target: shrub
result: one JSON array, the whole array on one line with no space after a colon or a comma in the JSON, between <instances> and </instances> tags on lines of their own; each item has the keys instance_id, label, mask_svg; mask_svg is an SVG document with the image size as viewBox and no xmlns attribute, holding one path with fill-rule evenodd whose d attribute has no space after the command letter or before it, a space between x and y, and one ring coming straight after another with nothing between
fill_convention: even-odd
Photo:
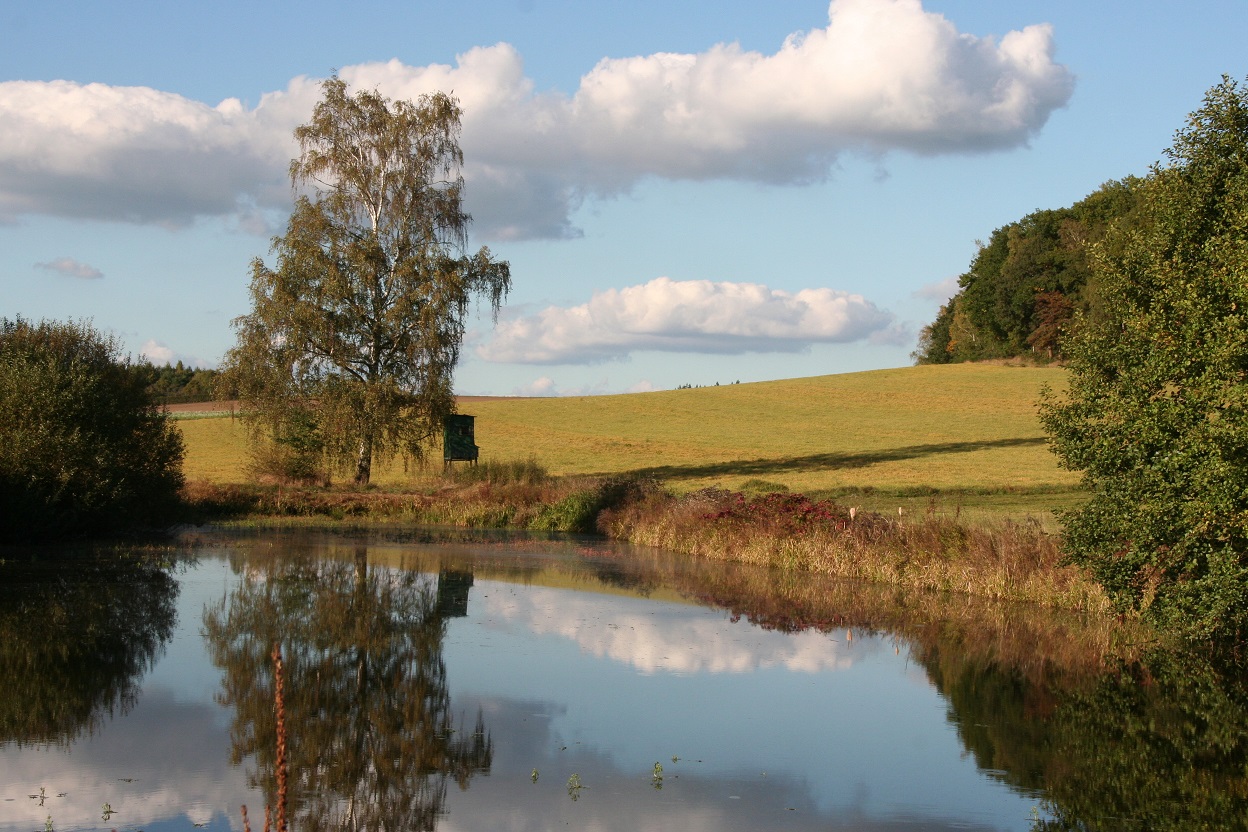
<instances>
[{"instance_id":1,"label":"shrub","mask_svg":"<svg viewBox=\"0 0 1248 832\"><path fill-rule=\"evenodd\" d=\"M279 431L257 431L253 438L250 463L246 471L251 479L264 483L307 485L329 485L330 480L324 446L314 415L308 411L293 408Z\"/></svg>"},{"instance_id":2,"label":"shrub","mask_svg":"<svg viewBox=\"0 0 1248 832\"><path fill-rule=\"evenodd\" d=\"M1105 305L1102 315L1087 317L1070 342L1070 385L1065 395L1048 394L1040 416L1064 467L1081 471L1092 496L1082 507L1065 515L1065 546L1071 561L1087 568L1122 610L1142 610L1152 621L1177 628L1194 639L1248 643L1248 358L1248 236L1248 89L1225 77L1177 134L1166 164L1156 167L1143 192L1141 225L1117 227L1096 251L1096 271Z\"/></svg>"},{"instance_id":3,"label":"shrub","mask_svg":"<svg viewBox=\"0 0 1248 832\"><path fill-rule=\"evenodd\" d=\"M0 319L0 541L11 542L115 532L136 526L168 524L183 482L181 468L183 449L181 436L165 414L152 403L141 380L119 356L119 345L84 323L42 322L36 325L21 319Z\"/></svg>"},{"instance_id":4,"label":"shrub","mask_svg":"<svg viewBox=\"0 0 1248 832\"><path fill-rule=\"evenodd\" d=\"M585 488L578 489L557 502L543 507L528 527L535 530L593 533L600 531L599 517L603 512L617 509L623 505L640 501L657 487L652 481L625 476L600 480Z\"/></svg>"}]
</instances>

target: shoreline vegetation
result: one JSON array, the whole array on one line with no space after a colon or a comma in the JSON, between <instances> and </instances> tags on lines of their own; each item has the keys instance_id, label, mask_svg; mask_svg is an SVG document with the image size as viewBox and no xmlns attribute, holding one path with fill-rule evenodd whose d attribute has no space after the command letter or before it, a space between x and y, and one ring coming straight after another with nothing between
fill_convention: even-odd
<instances>
[{"instance_id":1,"label":"shoreline vegetation","mask_svg":"<svg viewBox=\"0 0 1248 832\"><path fill-rule=\"evenodd\" d=\"M1041 387L1062 388L1062 369L993 363L914 367L779 381L614 396L543 399L472 398L459 401L460 411L474 414L484 461L477 466L415 471L396 464L379 467L369 487L263 483L248 452L247 432L227 402L203 405L217 415L176 421L187 441L185 502L192 522L295 525L413 524L589 533L687 555L832 575L917 590L949 591L1109 617L1111 602L1085 572L1062 562L1055 509L1070 508L1085 498L1076 475L1058 468L1039 427L1035 408ZM197 415L193 406L182 406L178 417Z\"/></svg>"},{"instance_id":2,"label":"shoreline vegetation","mask_svg":"<svg viewBox=\"0 0 1248 832\"><path fill-rule=\"evenodd\" d=\"M750 493L709 488L678 494L645 477L552 477L532 461L512 464L487 463L417 487L395 489L190 482L184 490L189 522L263 526L380 526L403 524L590 534L694 557L766 566L796 572L810 572L916 590L945 591L1101 615L1111 613L1106 594L1079 569L1062 563L1057 538L1034 519L965 520L935 514L889 516L789 492Z\"/></svg>"}]
</instances>

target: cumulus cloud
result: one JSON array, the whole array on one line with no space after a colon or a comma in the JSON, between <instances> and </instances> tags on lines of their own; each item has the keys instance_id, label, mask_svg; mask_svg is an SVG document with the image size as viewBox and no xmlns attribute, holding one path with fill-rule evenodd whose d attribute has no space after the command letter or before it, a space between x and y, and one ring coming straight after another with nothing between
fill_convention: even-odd
<instances>
[{"instance_id":1,"label":"cumulus cloud","mask_svg":"<svg viewBox=\"0 0 1248 832\"><path fill-rule=\"evenodd\" d=\"M139 351L140 358L145 360L156 366L173 365L180 361L184 366L196 369L203 369L210 368L211 364L203 359L177 352L167 343L153 339L149 339L143 343Z\"/></svg>"},{"instance_id":2,"label":"cumulus cloud","mask_svg":"<svg viewBox=\"0 0 1248 832\"><path fill-rule=\"evenodd\" d=\"M393 98L409 98L433 90L453 90L464 106L463 137L469 205L481 234L494 238L575 236L570 216L585 198L624 193L643 177L744 180L795 185L824 179L837 158L846 152L975 153L1018 147L1036 133L1073 92L1072 73L1054 61L1053 33L1042 23L994 38L964 34L943 16L925 11L918 0L832 0L826 26L792 35L768 55L724 43L700 53L605 58L583 76L575 92L537 92L516 49L505 43L468 50L454 65L408 66L396 60L345 67L339 75L354 88L377 88ZM201 215L219 215L290 204L285 170L294 149L290 130L307 118L320 93L316 80L300 77L248 108L233 98L213 106L154 89L59 82L0 82L0 220L28 213L179 224Z\"/></svg>"},{"instance_id":3,"label":"cumulus cloud","mask_svg":"<svg viewBox=\"0 0 1248 832\"><path fill-rule=\"evenodd\" d=\"M149 339L142 346L139 351L140 357L155 365L159 366L172 364L179 360L177 355L171 347L163 342Z\"/></svg>"},{"instance_id":4,"label":"cumulus cloud","mask_svg":"<svg viewBox=\"0 0 1248 832\"><path fill-rule=\"evenodd\" d=\"M288 199L282 168L289 162L291 118L279 118L281 107L262 106L250 112L234 99L214 107L148 88L53 82L12 81L0 84L0 219L31 213L180 226L197 216L231 214L250 193L272 198L276 184ZM299 107L299 117L310 111Z\"/></svg>"},{"instance_id":5,"label":"cumulus cloud","mask_svg":"<svg viewBox=\"0 0 1248 832\"><path fill-rule=\"evenodd\" d=\"M500 320L492 339L476 347L478 356L488 361L539 364L587 364L624 358L634 351L685 352L719 354L802 351L817 342L843 343L862 339L889 328L894 316L858 295L824 288L788 292L753 283L675 281L662 276L645 284L596 292L588 303L569 308L551 306L534 315Z\"/></svg>"},{"instance_id":6,"label":"cumulus cloud","mask_svg":"<svg viewBox=\"0 0 1248 832\"><path fill-rule=\"evenodd\" d=\"M624 664L646 674L663 672L719 674L752 673L771 668L785 668L791 672L812 674L846 669L865 654L878 650L878 646L863 641L853 654L846 648L845 641L814 630L795 633L779 633L744 624L728 628L720 617L699 608L676 605L637 604L634 600L535 588L523 593L491 592L480 601L487 608L487 620L515 625L538 635L556 635L576 643L583 652Z\"/></svg>"},{"instance_id":7,"label":"cumulus cloud","mask_svg":"<svg viewBox=\"0 0 1248 832\"><path fill-rule=\"evenodd\" d=\"M528 384L512 389L512 395L523 397L550 397L558 395L557 386L553 379L547 376L541 376Z\"/></svg>"},{"instance_id":8,"label":"cumulus cloud","mask_svg":"<svg viewBox=\"0 0 1248 832\"><path fill-rule=\"evenodd\" d=\"M65 276L82 279L100 279L105 276L100 270L88 264L80 262L70 257L61 257L47 262L36 263L35 267L42 270L49 271Z\"/></svg>"}]
</instances>

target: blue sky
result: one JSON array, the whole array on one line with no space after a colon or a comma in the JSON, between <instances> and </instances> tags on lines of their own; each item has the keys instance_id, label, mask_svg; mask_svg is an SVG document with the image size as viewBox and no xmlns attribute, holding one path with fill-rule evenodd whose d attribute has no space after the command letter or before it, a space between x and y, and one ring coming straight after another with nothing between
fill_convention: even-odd
<instances>
[{"instance_id":1,"label":"blue sky","mask_svg":"<svg viewBox=\"0 0 1248 832\"><path fill-rule=\"evenodd\" d=\"M456 381L461 394L607 393L825 374L906 365L917 335L991 231L1036 209L1070 205L1108 180L1146 172L1220 75L1248 76L1248 6L1240 2L982 2L959 0L779 0L775 2L385 2L0 2L0 316L90 319L136 355L213 366L234 341L230 320L248 311L248 265L282 228L291 202L285 167L294 151L289 131L310 113L319 80L331 73L399 99L450 85L463 104L467 208L475 216L471 242L511 262L514 287L496 328L487 316L474 319Z\"/></svg>"}]
</instances>

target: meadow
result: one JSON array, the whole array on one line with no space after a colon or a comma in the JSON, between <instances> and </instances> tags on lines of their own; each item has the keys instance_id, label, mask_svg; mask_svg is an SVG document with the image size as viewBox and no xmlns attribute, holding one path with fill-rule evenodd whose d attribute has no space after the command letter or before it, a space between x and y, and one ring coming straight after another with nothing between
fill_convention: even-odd
<instances>
[{"instance_id":1,"label":"meadow","mask_svg":"<svg viewBox=\"0 0 1248 832\"><path fill-rule=\"evenodd\" d=\"M607 475L629 472L651 474L676 494L711 487L759 493L788 490L885 513L959 515L964 519L1031 516L1052 529L1052 511L1076 504L1082 497L1077 474L1058 468L1037 419L1036 404L1042 386L1062 389L1066 377L1062 369L985 364L913 367L777 381L610 396L555 398L464 398L459 410L476 416L476 439L483 461L509 462L533 459L556 476ZM187 446L185 469L188 480L218 483L245 482L248 453L245 429L229 413L211 418L178 418ZM374 483L383 488L419 485L442 476L439 452L435 463L423 471L392 464L375 474Z\"/></svg>"}]
</instances>

